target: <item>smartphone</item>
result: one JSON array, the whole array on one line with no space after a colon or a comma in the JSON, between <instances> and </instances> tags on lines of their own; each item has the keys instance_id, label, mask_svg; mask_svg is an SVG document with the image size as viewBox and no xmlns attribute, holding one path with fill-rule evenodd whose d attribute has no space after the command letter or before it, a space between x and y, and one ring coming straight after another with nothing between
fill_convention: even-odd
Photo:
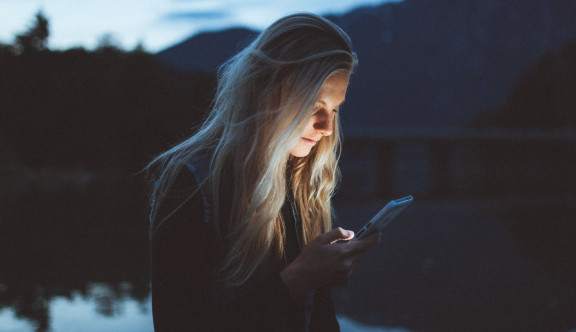
<instances>
[{"instance_id":1,"label":"smartphone","mask_svg":"<svg viewBox=\"0 0 576 332\"><path fill-rule=\"evenodd\" d=\"M402 211L413 201L413 197L411 195L391 201L379 211L374 217L357 232L354 239L360 240L376 232L380 232Z\"/></svg>"}]
</instances>

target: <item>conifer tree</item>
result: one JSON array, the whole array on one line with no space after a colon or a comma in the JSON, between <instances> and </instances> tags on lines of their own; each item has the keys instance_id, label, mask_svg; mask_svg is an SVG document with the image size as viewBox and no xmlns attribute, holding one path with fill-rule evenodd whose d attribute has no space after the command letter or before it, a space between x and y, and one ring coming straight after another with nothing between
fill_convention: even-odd
<instances>
[{"instance_id":1,"label":"conifer tree","mask_svg":"<svg viewBox=\"0 0 576 332\"><path fill-rule=\"evenodd\" d=\"M19 54L44 51L48 49L49 26L49 22L45 15L40 10L36 15L32 26L25 32L16 36L15 45L16 52Z\"/></svg>"}]
</instances>

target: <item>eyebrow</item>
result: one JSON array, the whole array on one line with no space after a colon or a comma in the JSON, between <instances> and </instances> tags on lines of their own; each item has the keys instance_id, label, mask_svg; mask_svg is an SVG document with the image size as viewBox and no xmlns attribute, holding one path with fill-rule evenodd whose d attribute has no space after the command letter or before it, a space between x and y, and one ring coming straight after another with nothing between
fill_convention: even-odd
<instances>
[{"instance_id":1,"label":"eyebrow","mask_svg":"<svg viewBox=\"0 0 576 332\"><path fill-rule=\"evenodd\" d=\"M323 100L321 100L317 101L325 106L327 106L327 103ZM343 100L337 105L338 107L342 105L345 101L345 99Z\"/></svg>"}]
</instances>

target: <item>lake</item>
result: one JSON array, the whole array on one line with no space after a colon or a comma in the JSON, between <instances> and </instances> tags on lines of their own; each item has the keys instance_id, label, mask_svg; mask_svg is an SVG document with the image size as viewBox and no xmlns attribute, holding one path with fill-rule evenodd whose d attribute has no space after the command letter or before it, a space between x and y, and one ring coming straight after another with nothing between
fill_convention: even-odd
<instances>
[{"instance_id":1,"label":"lake","mask_svg":"<svg viewBox=\"0 0 576 332\"><path fill-rule=\"evenodd\" d=\"M436 198L415 196L415 202L386 229L379 244L367 253L355 270L349 286L333 290L335 305L343 331L568 331L576 327L576 291L573 280L557 269L558 264L548 264L530 251L531 247L522 242L510 226L519 224L509 219L518 211L550 211L552 218L575 221L576 196L507 194L500 196L454 197ZM145 191L134 179L120 181L107 179L80 186L52 186L41 181L25 190L12 190L4 183L0 218L0 331L22 332L33 331L152 331ZM381 208L387 199L362 200L349 198L336 198L337 225L356 230ZM525 222L546 224L552 221L538 213L525 215ZM553 247L555 239L542 233L543 246ZM563 252L562 260L574 263L574 252Z\"/></svg>"}]
</instances>

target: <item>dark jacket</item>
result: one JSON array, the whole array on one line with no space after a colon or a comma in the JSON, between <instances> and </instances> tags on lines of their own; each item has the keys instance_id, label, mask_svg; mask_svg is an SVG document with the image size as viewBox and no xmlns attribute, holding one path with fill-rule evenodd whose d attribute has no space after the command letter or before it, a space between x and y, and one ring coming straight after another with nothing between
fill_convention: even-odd
<instances>
[{"instance_id":1,"label":"dark jacket","mask_svg":"<svg viewBox=\"0 0 576 332\"><path fill-rule=\"evenodd\" d=\"M221 287L215 283L214 269L224 253L218 233L211 222L212 213L210 196L203 190L197 191L199 185L207 176L208 170L204 162L193 162L180 172L173 187L157 213L161 219L185 201L156 231L152 239L152 289L154 325L157 332L172 331L340 331L335 315L329 288L317 288L303 301L294 301L279 276L280 271L296 257L300 251L301 225L291 201L287 199L282 211L286 224L287 236L285 248L286 254L281 261L270 259L266 260L246 283L237 287Z\"/></svg>"}]
</instances>

